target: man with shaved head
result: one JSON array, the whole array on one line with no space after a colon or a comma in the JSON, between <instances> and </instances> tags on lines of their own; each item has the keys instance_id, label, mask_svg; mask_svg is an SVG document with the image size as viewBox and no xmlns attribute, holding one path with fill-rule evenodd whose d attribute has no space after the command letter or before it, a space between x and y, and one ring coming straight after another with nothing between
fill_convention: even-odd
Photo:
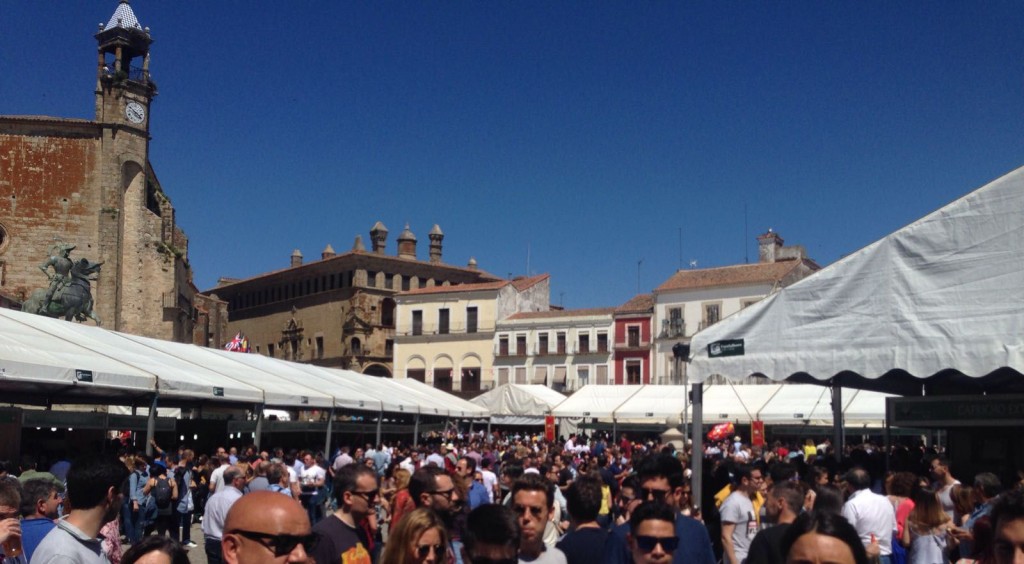
<instances>
[{"instance_id":1,"label":"man with shaved head","mask_svg":"<svg viewBox=\"0 0 1024 564\"><path fill-rule=\"evenodd\" d=\"M306 551L313 551L316 541L306 511L297 501L270 491L256 491L243 496L231 506L225 522L222 542L223 560L228 564L306 563L312 562Z\"/></svg>"}]
</instances>

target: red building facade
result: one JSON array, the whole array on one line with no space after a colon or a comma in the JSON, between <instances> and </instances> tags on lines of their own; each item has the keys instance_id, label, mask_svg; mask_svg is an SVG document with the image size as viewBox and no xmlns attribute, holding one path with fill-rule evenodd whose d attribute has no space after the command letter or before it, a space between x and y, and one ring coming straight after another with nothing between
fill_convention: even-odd
<instances>
[{"instance_id":1,"label":"red building facade","mask_svg":"<svg viewBox=\"0 0 1024 564\"><path fill-rule=\"evenodd\" d=\"M614 384L652 384L652 365L652 327L654 307L653 294L640 294L614 310Z\"/></svg>"}]
</instances>

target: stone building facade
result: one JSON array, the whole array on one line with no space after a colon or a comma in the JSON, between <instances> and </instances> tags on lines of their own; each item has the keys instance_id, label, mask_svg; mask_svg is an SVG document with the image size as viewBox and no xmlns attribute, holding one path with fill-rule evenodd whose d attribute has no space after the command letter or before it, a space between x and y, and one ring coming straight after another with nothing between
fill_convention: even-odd
<instances>
[{"instance_id":1,"label":"stone building facade","mask_svg":"<svg viewBox=\"0 0 1024 564\"><path fill-rule=\"evenodd\" d=\"M366 250L359 236L350 251L338 255L329 244L316 261L306 262L298 249L291 254L289 267L243 280L223 279L217 287L204 292L205 297L226 302L228 311L227 338L241 332L247 337L253 352L278 358L352 370L376 376L392 377L396 319L396 294L404 291L502 280L478 269L473 258L465 268L442 262L443 232L436 224L429 234L429 260L417 259L417 239L407 226L399 236L397 255L386 255L388 229L378 221L370 231L371 251Z\"/></svg>"},{"instance_id":2,"label":"stone building facade","mask_svg":"<svg viewBox=\"0 0 1024 564\"><path fill-rule=\"evenodd\" d=\"M188 257L188 238L176 224L175 211L149 161L149 114L157 89L149 70L151 34L140 25L128 2L120 2L110 20L94 35L98 42L94 121L43 116L0 116L0 293L8 300L23 302L34 289L47 286L47 280L38 268L56 242L77 244L70 257L104 262L98 279L93 283L94 309L105 327L120 331L182 342L192 342L197 312Z\"/></svg>"}]
</instances>

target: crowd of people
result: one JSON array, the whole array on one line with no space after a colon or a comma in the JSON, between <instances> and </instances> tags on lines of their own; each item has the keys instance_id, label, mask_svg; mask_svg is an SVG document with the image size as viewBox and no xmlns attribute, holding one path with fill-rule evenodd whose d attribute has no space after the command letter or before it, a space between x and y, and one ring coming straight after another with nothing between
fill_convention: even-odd
<instances>
[{"instance_id":1,"label":"crowd of people","mask_svg":"<svg viewBox=\"0 0 1024 564\"><path fill-rule=\"evenodd\" d=\"M1019 484L986 471L961 484L944 453L918 446L881 449L870 443L845 448L842 457L835 457L830 442L752 446L739 439L714 442L698 453L649 440L574 435L552 443L535 436L454 432L426 437L421 446L387 443L339 448L328 454L311 450L223 448L198 456L184 445L169 453L152 444L152 457L123 448L118 455L96 455L55 462L44 470L30 456L16 464L0 462L0 554L1 564L52 563L185 563L200 550L207 563L311 562L349 564L659 564L865 563L920 564L1024 562L1024 495ZM690 481L692 464L700 463L704 472L703 505L696 505ZM193 525L200 526L203 539L191 538Z\"/></svg>"}]
</instances>

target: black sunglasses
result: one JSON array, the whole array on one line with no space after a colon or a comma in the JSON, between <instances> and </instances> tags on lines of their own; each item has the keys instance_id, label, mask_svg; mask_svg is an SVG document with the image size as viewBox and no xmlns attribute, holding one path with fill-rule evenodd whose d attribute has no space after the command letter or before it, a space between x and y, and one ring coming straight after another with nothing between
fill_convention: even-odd
<instances>
[{"instance_id":1,"label":"black sunglasses","mask_svg":"<svg viewBox=\"0 0 1024 564\"><path fill-rule=\"evenodd\" d=\"M660 544L665 552L671 553L677 549L679 544L679 538L674 536L670 537L660 537L639 535L635 537L639 549L644 553L648 553L654 550L656 546Z\"/></svg>"},{"instance_id":2,"label":"black sunglasses","mask_svg":"<svg viewBox=\"0 0 1024 564\"><path fill-rule=\"evenodd\" d=\"M437 545L420 545L416 547L416 553L419 559L425 559L430 553L432 551L438 559L446 553L444 545L439 544Z\"/></svg>"},{"instance_id":3,"label":"black sunglasses","mask_svg":"<svg viewBox=\"0 0 1024 564\"><path fill-rule=\"evenodd\" d=\"M665 490L649 488L640 488L640 498L645 500L651 497L653 497L654 500L663 501L670 492L669 490Z\"/></svg>"},{"instance_id":4,"label":"black sunglasses","mask_svg":"<svg viewBox=\"0 0 1024 564\"><path fill-rule=\"evenodd\" d=\"M455 487L451 489L442 491L437 491L437 490L429 492L434 495L439 495L451 500L453 495L455 491Z\"/></svg>"},{"instance_id":5,"label":"black sunglasses","mask_svg":"<svg viewBox=\"0 0 1024 564\"><path fill-rule=\"evenodd\" d=\"M354 495L357 495L364 498L367 503L373 503L379 496L379 491L373 491L368 492L354 491L350 492Z\"/></svg>"},{"instance_id":6,"label":"black sunglasses","mask_svg":"<svg viewBox=\"0 0 1024 564\"><path fill-rule=\"evenodd\" d=\"M540 507L522 506L524 505L514 504L512 507L513 511L518 515L521 516L525 515L528 511L535 517L540 517L544 509Z\"/></svg>"},{"instance_id":7,"label":"black sunglasses","mask_svg":"<svg viewBox=\"0 0 1024 564\"><path fill-rule=\"evenodd\" d=\"M297 546L301 544L307 552L315 549L319 539L316 534L302 535L292 535L286 534L274 535L266 533L236 529L228 532L228 534L237 534L259 543L273 552L276 557L286 556L294 551Z\"/></svg>"}]
</instances>

